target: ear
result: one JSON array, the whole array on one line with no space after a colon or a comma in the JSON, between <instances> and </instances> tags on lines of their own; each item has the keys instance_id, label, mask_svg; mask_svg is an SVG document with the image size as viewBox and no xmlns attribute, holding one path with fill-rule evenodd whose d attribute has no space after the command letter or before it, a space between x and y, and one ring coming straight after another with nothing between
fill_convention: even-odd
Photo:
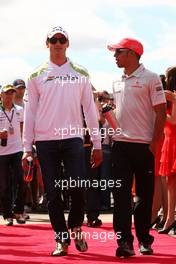
<instances>
[{"instance_id":1,"label":"ear","mask_svg":"<svg viewBox=\"0 0 176 264\"><path fill-rule=\"evenodd\" d=\"M130 50L127 52L133 55L135 54L135 52L131 50Z\"/></svg>"},{"instance_id":2,"label":"ear","mask_svg":"<svg viewBox=\"0 0 176 264\"><path fill-rule=\"evenodd\" d=\"M46 47L49 48L49 43L47 39L46 42Z\"/></svg>"},{"instance_id":3,"label":"ear","mask_svg":"<svg viewBox=\"0 0 176 264\"><path fill-rule=\"evenodd\" d=\"M67 49L69 46L69 39L67 42Z\"/></svg>"}]
</instances>

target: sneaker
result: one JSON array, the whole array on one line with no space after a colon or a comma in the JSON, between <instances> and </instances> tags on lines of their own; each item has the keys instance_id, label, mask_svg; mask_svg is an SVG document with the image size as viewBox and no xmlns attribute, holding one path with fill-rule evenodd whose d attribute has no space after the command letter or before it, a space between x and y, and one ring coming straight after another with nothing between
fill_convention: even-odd
<instances>
[{"instance_id":1,"label":"sneaker","mask_svg":"<svg viewBox=\"0 0 176 264\"><path fill-rule=\"evenodd\" d=\"M86 252L88 249L88 245L86 241L83 233L82 232L81 228L80 227L76 227L72 229L72 237L74 238L74 242L77 250L81 252Z\"/></svg>"},{"instance_id":2,"label":"sneaker","mask_svg":"<svg viewBox=\"0 0 176 264\"><path fill-rule=\"evenodd\" d=\"M3 220L5 221L4 222L6 226L12 226L13 224L13 218L7 218Z\"/></svg>"},{"instance_id":3,"label":"sneaker","mask_svg":"<svg viewBox=\"0 0 176 264\"><path fill-rule=\"evenodd\" d=\"M57 241L56 246L55 250L50 254L53 256L64 256L68 254L68 244L64 242L58 242Z\"/></svg>"},{"instance_id":4,"label":"sneaker","mask_svg":"<svg viewBox=\"0 0 176 264\"><path fill-rule=\"evenodd\" d=\"M117 249L116 252L116 256L119 257L129 257L135 255L134 248L133 250L133 245L125 241L124 243L123 241Z\"/></svg>"},{"instance_id":5,"label":"sneaker","mask_svg":"<svg viewBox=\"0 0 176 264\"><path fill-rule=\"evenodd\" d=\"M29 220L30 218L30 217L28 214L27 215L25 211L23 214L24 221L25 220Z\"/></svg>"},{"instance_id":6,"label":"sneaker","mask_svg":"<svg viewBox=\"0 0 176 264\"><path fill-rule=\"evenodd\" d=\"M152 255L153 253L153 248L152 250L151 245L143 243L140 243L139 246L139 250L142 255Z\"/></svg>"},{"instance_id":7,"label":"sneaker","mask_svg":"<svg viewBox=\"0 0 176 264\"><path fill-rule=\"evenodd\" d=\"M88 219L87 226L90 227L98 227L102 225L102 221L101 220L97 218L98 219L96 219L92 221L89 221Z\"/></svg>"},{"instance_id":8,"label":"sneaker","mask_svg":"<svg viewBox=\"0 0 176 264\"><path fill-rule=\"evenodd\" d=\"M25 224L26 222L22 214L16 214L14 215L17 223L20 224Z\"/></svg>"}]
</instances>

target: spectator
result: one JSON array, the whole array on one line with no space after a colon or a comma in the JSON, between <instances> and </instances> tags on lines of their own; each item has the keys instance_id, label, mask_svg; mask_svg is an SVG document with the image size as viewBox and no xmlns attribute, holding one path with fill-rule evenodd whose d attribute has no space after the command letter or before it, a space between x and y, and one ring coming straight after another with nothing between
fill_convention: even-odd
<instances>
[{"instance_id":1,"label":"spectator","mask_svg":"<svg viewBox=\"0 0 176 264\"><path fill-rule=\"evenodd\" d=\"M26 223L23 217L24 205L23 182L23 172L21 164L22 152L22 141L21 136L23 120L23 110L21 107L13 105L14 96L16 91L13 85L7 85L2 87L1 94L2 104L0 107L0 137L1 141L0 150L0 197L3 209L3 216L5 220L5 225L13 225L13 208L17 223L22 224ZM13 203L12 198L12 189L16 190L15 191L14 203L15 207L12 208ZM7 139L7 145L3 144L3 139ZM13 182L14 186L11 186Z\"/></svg>"}]
</instances>

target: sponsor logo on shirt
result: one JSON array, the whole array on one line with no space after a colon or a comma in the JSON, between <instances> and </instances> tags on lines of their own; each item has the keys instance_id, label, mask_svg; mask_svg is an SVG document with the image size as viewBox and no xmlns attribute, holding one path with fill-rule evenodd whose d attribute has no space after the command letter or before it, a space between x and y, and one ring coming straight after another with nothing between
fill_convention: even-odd
<instances>
[{"instance_id":1,"label":"sponsor logo on shirt","mask_svg":"<svg viewBox=\"0 0 176 264\"><path fill-rule=\"evenodd\" d=\"M137 81L132 85L130 86L133 88L142 88L143 86Z\"/></svg>"},{"instance_id":2,"label":"sponsor logo on shirt","mask_svg":"<svg viewBox=\"0 0 176 264\"><path fill-rule=\"evenodd\" d=\"M67 74L68 75L62 76L48 76L45 82L51 81L57 79L60 81L74 81L79 79L79 77L77 76L75 76Z\"/></svg>"}]
</instances>

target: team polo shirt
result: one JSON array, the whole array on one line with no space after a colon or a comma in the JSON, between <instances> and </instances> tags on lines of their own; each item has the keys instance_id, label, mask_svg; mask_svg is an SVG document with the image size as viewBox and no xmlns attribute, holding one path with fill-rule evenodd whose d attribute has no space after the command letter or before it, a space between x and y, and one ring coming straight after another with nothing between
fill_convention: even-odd
<instances>
[{"instance_id":1,"label":"team polo shirt","mask_svg":"<svg viewBox=\"0 0 176 264\"><path fill-rule=\"evenodd\" d=\"M25 100L24 131L24 150L30 152L33 140L37 141L58 140L79 137L83 138L84 131L83 122L83 116L81 108L82 105L87 126L90 130L90 134L95 149L101 149L101 141L95 104L93 99L92 88L87 71L82 67L73 63L68 58L66 63L60 66L50 62L43 65L32 74L29 79L24 100Z\"/></svg>"},{"instance_id":2,"label":"team polo shirt","mask_svg":"<svg viewBox=\"0 0 176 264\"><path fill-rule=\"evenodd\" d=\"M113 90L115 102L117 107L115 111L116 117L118 121L122 131L117 133L113 138L116 141L122 141L144 143L150 143L153 136L155 119L156 115L153 107L159 104L165 103L166 101L161 81L158 75L148 70L141 64L138 69L129 76L124 76L119 80L113 83Z\"/></svg>"},{"instance_id":3,"label":"team polo shirt","mask_svg":"<svg viewBox=\"0 0 176 264\"><path fill-rule=\"evenodd\" d=\"M14 132L13 134L8 133L7 147L6 145L5 147L0 145L0 156L3 155L13 154L19 152L23 150L22 143L21 134L20 123L24 122L23 121L23 108L19 106L15 105L14 106L10 111L6 111L5 110L6 116L3 111L1 106L0 109L0 130L7 129L7 131L9 131L9 127L10 125L6 115L9 117L9 119L11 119L13 111L14 111L13 118L11 122Z\"/></svg>"}]
</instances>

